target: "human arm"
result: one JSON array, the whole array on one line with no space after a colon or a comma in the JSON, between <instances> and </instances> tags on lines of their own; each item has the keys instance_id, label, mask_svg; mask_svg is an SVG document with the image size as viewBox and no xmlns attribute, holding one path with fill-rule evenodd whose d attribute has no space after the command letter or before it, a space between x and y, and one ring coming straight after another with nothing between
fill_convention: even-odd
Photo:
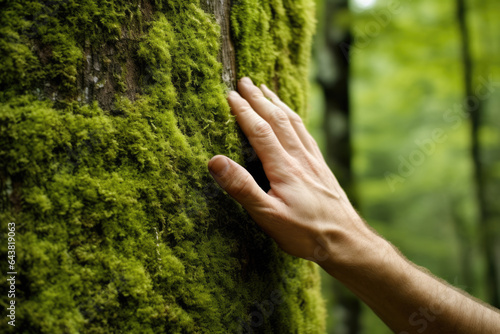
<instances>
[{"instance_id":1,"label":"human arm","mask_svg":"<svg viewBox=\"0 0 500 334\"><path fill-rule=\"evenodd\" d=\"M250 174L241 166L224 156L215 156L209 163L209 170L222 188L245 208L256 223L277 242L282 249L292 255L314 261L345 285L370 307L395 333L500 333L500 316L497 311L467 296L410 263L388 242L371 229L359 216L325 162L316 143L304 126L300 118L266 87L258 88L247 78L240 81L238 85L241 96L234 92L229 94L228 100L236 119L261 161L271 188L267 193L260 188Z\"/></svg>"}]
</instances>

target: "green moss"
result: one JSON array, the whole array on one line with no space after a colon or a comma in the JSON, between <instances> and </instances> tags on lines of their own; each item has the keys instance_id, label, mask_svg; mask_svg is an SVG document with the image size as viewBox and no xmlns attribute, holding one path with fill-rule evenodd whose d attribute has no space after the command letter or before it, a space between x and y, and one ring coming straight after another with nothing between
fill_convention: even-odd
<instances>
[{"instance_id":1,"label":"green moss","mask_svg":"<svg viewBox=\"0 0 500 334\"><path fill-rule=\"evenodd\" d=\"M4 2L1 13L0 56L3 72L0 78L0 227L4 234L9 220L17 223L17 256L16 329L8 327L6 316L1 321L2 328L29 333L107 333L111 332L166 333L223 333L240 331L313 333L323 331L323 311L319 293L317 267L284 254L261 232L236 203L218 189L207 172L206 163L213 154L225 154L243 164L245 150L226 101L226 89L221 80L221 66L216 59L219 51L219 28L214 18L201 10L198 1L55 1L15 1ZM309 1L247 1L235 1L233 19L240 75L250 75L257 81L279 86L279 93L300 112L305 111L306 72L312 27ZM253 10L252 19L245 23L241 16ZM5 293L0 298L2 308L8 303ZM272 302L272 309L259 309ZM257 326L260 313L263 323Z\"/></svg>"},{"instance_id":2,"label":"green moss","mask_svg":"<svg viewBox=\"0 0 500 334\"><path fill-rule=\"evenodd\" d=\"M312 35L315 28L315 22L314 1L306 0L236 0L233 5L231 18L234 38L237 50L236 55L239 76L246 75L252 77L257 85L264 83L275 90L283 101L300 114L304 116L307 109L308 71Z\"/></svg>"}]
</instances>

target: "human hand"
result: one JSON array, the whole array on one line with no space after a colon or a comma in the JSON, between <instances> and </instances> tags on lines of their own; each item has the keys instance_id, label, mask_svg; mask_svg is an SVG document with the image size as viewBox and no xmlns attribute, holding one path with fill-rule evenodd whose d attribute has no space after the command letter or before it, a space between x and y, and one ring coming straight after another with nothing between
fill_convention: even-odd
<instances>
[{"instance_id":1,"label":"human hand","mask_svg":"<svg viewBox=\"0 0 500 334\"><path fill-rule=\"evenodd\" d=\"M316 142L306 129L300 117L281 101L274 93L264 86L256 87L249 78L242 78L237 85L241 95L232 91L227 98L238 123L261 161L266 175L270 183L270 190L266 193L261 189L248 171L238 164L225 156L214 156L208 164L211 174L222 188L245 208L256 223L277 242L280 247L289 254L311 260L320 263L326 260L348 262L347 256L356 256L357 251L364 247L362 242L373 235L353 208L344 192L324 160Z\"/></svg>"},{"instance_id":2,"label":"human hand","mask_svg":"<svg viewBox=\"0 0 500 334\"><path fill-rule=\"evenodd\" d=\"M281 248L290 254L317 262L366 303L395 333L412 333L421 322L412 320L424 311L433 310L439 317L432 315L424 325L433 333L455 332L466 333L497 333L500 326L499 312L471 299L419 269L406 260L386 241L370 229L358 215L325 162L315 141L307 131L299 117L265 86L258 88L246 77L237 84L242 96L235 92L229 94L228 100L237 121L259 157L270 184L270 190L266 193L261 189L247 170L225 156L215 156L208 163L209 170L221 187L247 210L255 222L276 241ZM442 301L437 301L435 296L441 296Z\"/></svg>"}]
</instances>

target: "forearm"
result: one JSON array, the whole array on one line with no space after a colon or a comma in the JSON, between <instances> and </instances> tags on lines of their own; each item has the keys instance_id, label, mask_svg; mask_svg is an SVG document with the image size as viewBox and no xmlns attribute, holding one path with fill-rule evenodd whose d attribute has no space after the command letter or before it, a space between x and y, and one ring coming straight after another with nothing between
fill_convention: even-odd
<instances>
[{"instance_id":1,"label":"forearm","mask_svg":"<svg viewBox=\"0 0 500 334\"><path fill-rule=\"evenodd\" d=\"M345 246L346 250L354 247L356 256L351 259L350 263L339 263L333 256L321 264L325 270L340 281L362 300L396 333L500 333L500 314L484 304L469 297L442 281L432 276L408 261L385 240L373 233L372 240L362 240L361 245ZM372 248L367 248L362 244L372 242ZM363 249L367 250L363 256L359 252ZM353 244L358 242L354 240L346 240Z\"/></svg>"},{"instance_id":2,"label":"forearm","mask_svg":"<svg viewBox=\"0 0 500 334\"><path fill-rule=\"evenodd\" d=\"M262 163L271 188L267 193L262 190L247 170L233 161L223 156L217 156L211 159L208 166L211 173L220 186L246 209L258 225L276 241L279 246L289 254L317 262L328 272L344 284L377 313L384 322L397 333L500 333L500 315L480 302L466 296L411 264L386 241L368 227L355 211L323 158L318 146L306 129L300 118L273 93L266 86L259 90L247 77L237 83L241 93L231 92L228 97L231 109Z\"/></svg>"}]
</instances>

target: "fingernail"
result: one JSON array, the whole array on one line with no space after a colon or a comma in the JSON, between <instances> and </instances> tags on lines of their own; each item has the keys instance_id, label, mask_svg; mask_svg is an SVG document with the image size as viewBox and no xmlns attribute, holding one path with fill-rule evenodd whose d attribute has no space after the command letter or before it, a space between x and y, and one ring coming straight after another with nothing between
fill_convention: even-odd
<instances>
[{"instance_id":1,"label":"fingernail","mask_svg":"<svg viewBox=\"0 0 500 334\"><path fill-rule=\"evenodd\" d=\"M268 89L268 88L264 83L263 85L262 83L261 88Z\"/></svg>"},{"instance_id":2,"label":"fingernail","mask_svg":"<svg viewBox=\"0 0 500 334\"><path fill-rule=\"evenodd\" d=\"M226 158L220 157L218 157L218 158L210 160L209 164L208 165L209 171L213 177L217 180L219 178L223 177L229 168L229 163Z\"/></svg>"}]
</instances>

